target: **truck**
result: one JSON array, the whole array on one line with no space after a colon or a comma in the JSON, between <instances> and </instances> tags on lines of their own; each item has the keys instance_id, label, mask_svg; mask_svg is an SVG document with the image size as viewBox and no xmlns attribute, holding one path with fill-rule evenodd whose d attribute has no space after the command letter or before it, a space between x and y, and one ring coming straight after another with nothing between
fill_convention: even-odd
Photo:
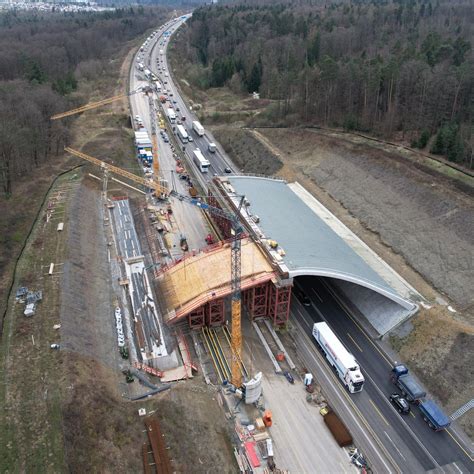
<instances>
[{"instance_id":1,"label":"truck","mask_svg":"<svg viewBox=\"0 0 474 474\"><path fill-rule=\"evenodd\" d=\"M450 419L433 400L426 400L419 403L419 408L425 422L428 423L429 427L435 431L441 431L447 429L450 425Z\"/></svg>"},{"instance_id":2,"label":"truck","mask_svg":"<svg viewBox=\"0 0 474 474\"><path fill-rule=\"evenodd\" d=\"M170 108L168 108L166 112L168 118L170 122L170 123L174 124L176 121L176 115L174 109Z\"/></svg>"},{"instance_id":3,"label":"truck","mask_svg":"<svg viewBox=\"0 0 474 474\"><path fill-rule=\"evenodd\" d=\"M183 125L177 125L177 132L178 136L183 144L189 143L188 142L188 140L189 138L187 133L186 130Z\"/></svg>"},{"instance_id":4,"label":"truck","mask_svg":"<svg viewBox=\"0 0 474 474\"><path fill-rule=\"evenodd\" d=\"M399 364L394 366L391 372L391 380L393 384L399 388L402 394L408 402L419 404L422 399L426 397L426 393L417 381L413 377L409 372L408 368L404 364Z\"/></svg>"},{"instance_id":5,"label":"truck","mask_svg":"<svg viewBox=\"0 0 474 474\"><path fill-rule=\"evenodd\" d=\"M192 127L195 132L200 136L203 136L205 131L203 126L201 125L199 121L193 121L192 123Z\"/></svg>"},{"instance_id":6,"label":"truck","mask_svg":"<svg viewBox=\"0 0 474 474\"><path fill-rule=\"evenodd\" d=\"M212 142L211 141L208 145L208 148L209 152L214 153L216 152L217 148L216 144Z\"/></svg>"},{"instance_id":7,"label":"truck","mask_svg":"<svg viewBox=\"0 0 474 474\"><path fill-rule=\"evenodd\" d=\"M204 157L200 149L198 148L194 150L193 151L193 160L200 172L205 173L207 173L210 166L210 162Z\"/></svg>"},{"instance_id":8,"label":"truck","mask_svg":"<svg viewBox=\"0 0 474 474\"><path fill-rule=\"evenodd\" d=\"M348 429L331 408L328 406L321 410L325 424L331 432L334 438L340 447L352 445L353 441L352 437Z\"/></svg>"},{"instance_id":9,"label":"truck","mask_svg":"<svg viewBox=\"0 0 474 474\"><path fill-rule=\"evenodd\" d=\"M314 323L312 333L314 338L328 361L335 370L341 380L350 393L354 393L362 391L365 379L362 374L358 363L354 356L347 350L330 328L326 322Z\"/></svg>"}]
</instances>

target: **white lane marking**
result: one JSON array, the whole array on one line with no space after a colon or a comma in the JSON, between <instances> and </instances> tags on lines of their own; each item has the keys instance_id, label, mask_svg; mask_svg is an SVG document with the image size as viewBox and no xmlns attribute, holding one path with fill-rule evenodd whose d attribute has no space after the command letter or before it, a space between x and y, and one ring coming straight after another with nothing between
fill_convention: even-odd
<instances>
[{"instance_id":1,"label":"white lane marking","mask_svg":"<svg viewBox=\"0 0 474 474\"><path fill-rule=\"evenodd\" d=\"M463 471L459 468L455 462L453 462L452 465L457 469L459 473L463 474Z\"/></svg>"},{"instance_id":2,"label":"white lane marking","mask_svg":"<svg viewBox=\"0 0 474 474\"><path fill-rule=\"evenodd\" d=\"M340 402L347 406L344 402L344 397L351 406L352 406L353 410L348 410L347 415L352 418L353 422L358 425L361 431L361 435L365 438L368 444L372 446L374 453L378 455L379 459L386 469L384 472L391 473L392 471L380 454L380 450L376 448L376 447L359 422L354 413L355 411L363 422L364 426L370 430L370 427L360 411L351 399L343 392L339 389L334 388L334 395L338 398ZM306 350L306 352L320 370L321 375L325 378L327 383L331 386L334 387L334 382L323 367L324 361L318 360L312 351L314 349L314 345L307 335L303 332L300 333L303 342L303 346ZM372 430L371 434L374 438L378 439L374 431ZM401 472L392 457L393 464L398 468L397 471ZM385 457L390 458L390 454L385 451ZM380 439L378 444L383 451L383 445L380 445ZM333 374L329 370L329 374ZM310 341L308 345L308 340Z\"/></svg>"},{"instance_id":3,"label":"white lane marking","mask_svg":"<svg viewBox=\"0 0 474 474\"><path fill-rule=\"evenodd\" d=\"M308 327L310 330L312 327L311 323L309 323L306 319L306 318L302 312L297 308L296 307L296 312L300 315L303 321Z\"/></svg>"},{"instance_id":4,"label":"white lane marking","mask_svg":"<svg viewBox=\"0 0 474 474\"><path fill-rule=\"evenodd\" d=\"M314 293L321 303L323 302L323 299L322 298L317 292L314 288L311 288Z\"/></svg>"},{"instance_id":5,"label":"white lane marking","mask_svg":"<svg viewBox=\"0 0 474 474\"><path fill-rule=\"evenodd\" d=\"M384 433L388 439L394 447L398 453L401 458L406 461L406 459L396 445L390 437L387 432L384 431Z\"/></svg>"}]
</instances>

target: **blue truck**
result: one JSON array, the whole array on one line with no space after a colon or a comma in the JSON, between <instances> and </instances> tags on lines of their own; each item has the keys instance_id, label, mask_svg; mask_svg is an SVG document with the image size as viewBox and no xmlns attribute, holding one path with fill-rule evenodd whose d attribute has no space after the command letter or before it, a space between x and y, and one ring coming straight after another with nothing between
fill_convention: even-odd
<instances>
[{"instance_id":1,"label":"blue truck","mask_svg":"<svg viewBox=\"0 0 474 474\"><path fill-rule=\"evenodd\" d=\"M439 407L433 400L427 400L419 403L419 408L425 422L435 431L441 431L447 429L450 425L450 419Z\"/></svg>"},{"instance_id":2,"label":"blue truck","mask_svg":"<svg viewBox=\"0 0 474 474\"><path fill-rule=\"evenodd\" d=\"M426 398L426 393L417 381L410 375L407 366L400 364L395 366L392 370L391 375L391 379L392 383L398 387L407 401L416 404L420 403L422 399Z\"/></svg>"}]
</instances>

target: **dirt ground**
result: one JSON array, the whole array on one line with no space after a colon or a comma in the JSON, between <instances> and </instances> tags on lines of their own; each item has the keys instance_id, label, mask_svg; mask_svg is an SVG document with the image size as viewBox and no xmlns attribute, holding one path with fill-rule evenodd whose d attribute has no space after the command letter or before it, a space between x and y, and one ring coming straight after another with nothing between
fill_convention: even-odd
<instances>
[{"instance_id":1,"label":"dirt ground","mask_svg":"<svg viewBox=\"0 0 474 474\"><path fill-rule=\"evenodd\" d=\"M71 202L71 211L75 217L69 233L67 267L62 282L61 342L64 346L64 385L67 389L63 409L67 466L74 472L86 472L92 468L98 472L137 472L142 471L141 446L145 439L142 420L136 412L140 406L157 413L168 445L174 469L178 472L232 472L232 467L223 471L222 466L232 465L229 438L223 414L213 397L213 389L205 386L201 378L173 385L171 389L145 402L128 402L121 396L128 391L119 367L125 364L118 354L113 319L113 302L116 296L112 293L107 258L107 248L101 218L100 184L89 180L75 191L75 195ZM205 451L200 449L202 445L210 446Z\"/></svg>"}]
</instances>

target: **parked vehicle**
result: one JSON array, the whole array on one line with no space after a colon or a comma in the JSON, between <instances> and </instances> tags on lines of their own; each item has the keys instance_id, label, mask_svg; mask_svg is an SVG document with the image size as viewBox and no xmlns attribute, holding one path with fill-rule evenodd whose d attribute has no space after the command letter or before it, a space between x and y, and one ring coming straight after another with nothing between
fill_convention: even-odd
<instances>
[{"instance_id":1,"label":"parked vehicle","mask_svg":"<svg viewBox=\"0 0 474 474\"><path fill-rule=\"evenodd\" d=\"M365 379L362 374L358 363L354 356L346 349L333 332L326 322L321 322L313 324L313 336L329 362L336 372L341 380L350 392L353 393L362 391Z\"/></svg>"},{"instance_id":2,"label":"parked vehicle","mask_svg":"<svg viewBox=\"0 0 474 474\"><path fill-rule=\"evenodd\" d=\"M398 364L392 369L391 374L391 380L393 384L399 388L402 394L409 402L414 403L419 403L425 396L426 398L426 393L417 381L409 374L409 370L406 366L402 364Z\"/></svg>"},{"instance_id":3,"label":"parked vehicle","mask_svg":"<svg viewBox=\"0 0 474 474\"><path fill-rule=\"evenodd\" d=\"M428 423L429 427L435 431L441 431L447 429L450 425L450 419L433 400L427 400L420 403L419 408L425 422Z\"/></svg>"},{"instance_id":4,"label":"parked vehicle","mask_svg":"<svg viewBox=\"0 0 474 474\"><path fill-rule=\"evenodd\" d=\"M396 393L392 394L391 394L389 398L392 403L401 415L402 414L409 414L410 412L410 406L407 400L400 395Z\"/></svg>"}]
</instances>

